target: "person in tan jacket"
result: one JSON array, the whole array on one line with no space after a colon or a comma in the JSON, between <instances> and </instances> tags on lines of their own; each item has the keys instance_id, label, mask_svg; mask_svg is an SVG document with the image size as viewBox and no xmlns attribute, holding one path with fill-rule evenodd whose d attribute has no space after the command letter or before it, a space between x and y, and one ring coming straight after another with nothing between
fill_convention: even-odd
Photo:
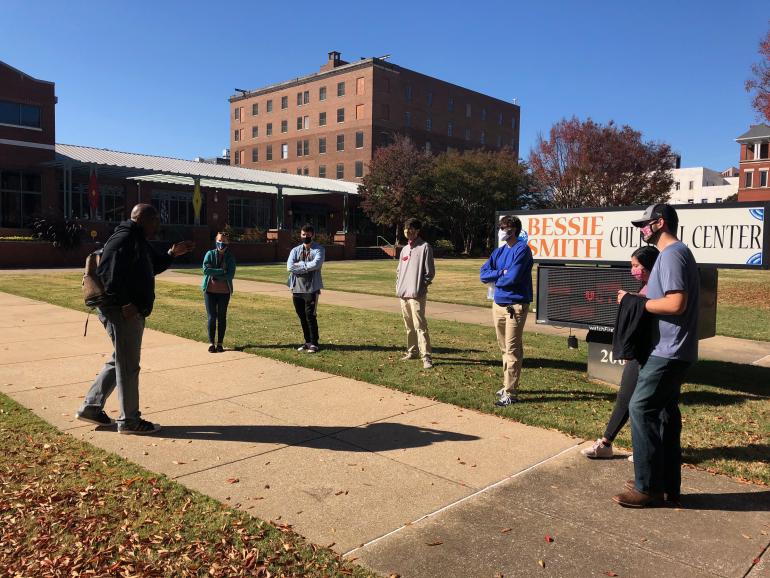
<instances>
[{"instance_id":1,"label":"person in tan jacket","mask_svg":"<svg viewBox=\"0 0 770 578\"><path fill-rule=\"evenodd\" d=\"M405 222L404 233L408 243L401 251L397 270L396 293L400 299L401 309L407 335L407 350L401 361L422 358L424 369L431 369L433 365L430 338L425 314L428 286L433 280L435 273L433 254L431 246L420 237L421 223L417 218L410 218Z\"/></svg>"}]
</instances>

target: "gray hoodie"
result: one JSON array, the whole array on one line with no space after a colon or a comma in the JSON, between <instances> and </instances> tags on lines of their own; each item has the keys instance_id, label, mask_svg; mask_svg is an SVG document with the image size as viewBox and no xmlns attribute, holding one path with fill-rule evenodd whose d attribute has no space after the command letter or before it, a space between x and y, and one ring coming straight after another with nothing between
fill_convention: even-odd
<instances>
[{"instance_id":1,"label":"gray hoodie","mask_svg":"<svg viewBox=\"0 0 770 578\"><path fill-rule=\"evenodd\" d=\"M410 245L406 245L401 251L397 270L396 289L397 296L405 299L426 297L428 286L432 281L435 275L434 259L431 246L419 237Z\"/></svg>"}]
</instances>

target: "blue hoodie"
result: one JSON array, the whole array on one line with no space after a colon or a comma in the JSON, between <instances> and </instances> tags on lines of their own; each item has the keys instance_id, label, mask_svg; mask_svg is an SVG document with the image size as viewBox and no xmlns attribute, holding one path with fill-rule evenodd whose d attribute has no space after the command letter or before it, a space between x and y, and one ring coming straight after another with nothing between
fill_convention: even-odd
<instances>
[{"instance_id":1,"label":"blue hoodie","mask_svg":"<svg viewBox=\"0 0 770 578\"><path fill-rule=\"evenodd\" d=\"M510 248L507 243L495 249L480 270L480 280L484 283L495 283L494 302L500 305L508 305L514 303L531 303L533 296L531 274L533 263L532 253L528 245L520 239Z\"/></svg>"}]
</instances>

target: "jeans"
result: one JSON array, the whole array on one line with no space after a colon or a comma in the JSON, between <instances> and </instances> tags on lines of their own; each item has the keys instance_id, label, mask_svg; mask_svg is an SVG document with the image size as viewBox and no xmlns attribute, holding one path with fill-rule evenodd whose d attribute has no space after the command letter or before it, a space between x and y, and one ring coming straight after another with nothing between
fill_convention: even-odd
<instances>
[{"instance_id":1,"label":"jeans","mask_svg":"<svg viewBox=\"0 0 770 578\"><path fill-rule=\"evenodd\" d=\"M407 334L407 353L412 356L416 356L418 352L422 358L430 357L432 353L429 333L425 313L426 297L420 298L400 298L401 311Z\"/></svg>"},{"instance_id":2,"label":"jeans","mask_svg":"<svg viewBox=\"0 0 770 578\"><path fill-rule=\"evenodd\" d=\"M140 352L145 322L145 318L140 315L128 320L123 318L121 306L97 308L98 316L105 328L113 344L113 354L105 364L93 383L86 395L80 411L102 411L106 401L116 387L118 391L120 412L118 423L135 423L140 419L139 402L139 392Z\"/></svg>"},{"instance_id":3,"label":"jeans","mask_svg":"<svg viewBox=\"0 0 770 578\"><path fill-rule=\"evenodd\" d=\"M294 307L301 324L303 332L305 344L312 344L318 346L319 338L316 312L320 292L312 293L293 293L293 300Z\"/></svg>"},{"instance_id":4,"label":"jeans","mask_svg":"<svg viewBox=\"0 0 770 578\"><path fill-rule=\"evenodd\" d=\"M496 331L497 342L502 354L503 370L503 384L507 393L514 395L518 388L523 360L523 333L529 307L528 303L510 305L514 312L513 317L509 313L506 306L493 303L492 307L493 319Z\"/></svg>"},{"instance_id":5,"label":"jeans","mask_svg":"<svg viewBox=\"0 0 770 578\"><path fill-rule=\"evenodd\" d=\"M632 435L634 458L635 486L638 491L646 493L655 493L666 492L671 496L678 497L680 493L681 479L681 416L678 405L681 386L690 362L651 356L640 369L638 381L629 406L629 411L632 423Z\"/></svg>"},{"instance_id":6,"label":"jeans","mask_svg":"<svg viewBox=\"0 0 770 578\"><path fill-rule=\"evenodd\" d=\"M229 293L212 293L204 292L204 298L207 315L207 325L209 341L212 344L217 343L222 345L226 330L226 320L227 310L231 294ZM218 340L215 343L215 334Z\"/></svg>"},{"instance_id":7,"label":"jeans","mask_svg":"<svg viewBox=\"0 0 770 578\"><path fill-rule=\"evenodd\" d=\"M614 441L617 435L629 419L629 404L637 383L640 367L638 361L632 359L626 361L622 375L619 389L610 419L606 427L605 432L603 437L610 442Z\"/></svg>"}]
</instances>

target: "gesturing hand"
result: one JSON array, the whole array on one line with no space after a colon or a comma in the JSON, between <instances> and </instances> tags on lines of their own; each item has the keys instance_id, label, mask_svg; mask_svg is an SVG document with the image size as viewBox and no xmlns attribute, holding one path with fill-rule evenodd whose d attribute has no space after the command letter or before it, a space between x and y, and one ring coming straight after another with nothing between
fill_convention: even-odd
<instances>
[{"instance_id":1,"label":"gesturing hand","mask_svg":"<svg viewBox=\"0 0 770 578\"><path fill-rule=\"evenodd\" d=\"M195 248L195 242L187 240L173 245L170 250L171 254L175 257L183 255L189 252Z\"/></svg>"}]
</instances>

